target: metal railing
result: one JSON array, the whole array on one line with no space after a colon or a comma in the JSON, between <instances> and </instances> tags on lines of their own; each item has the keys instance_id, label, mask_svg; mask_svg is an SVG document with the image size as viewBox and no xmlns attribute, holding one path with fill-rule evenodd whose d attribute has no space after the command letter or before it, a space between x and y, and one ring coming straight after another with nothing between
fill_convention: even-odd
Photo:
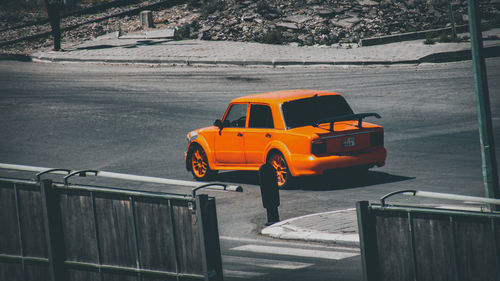
<instances>
[{"instance_id":1,"label":"metal railing","mask_svg":"<svg viewBox=\"0 0 500 281\"><path fill-rule=\"evenodd\" d=\"M65 175L64 180L64 185L69 185L69 178L70 178L76 175L81 176L85 176L90 173L97 177L122 180L161 184L179 186L191 187L198 191L200 188L217 190L241 192L243 191L242 187L237 185L230 185L222 183L201 183L193 181L180 180L163 178L137 175L120 173L102 171L92 170L80 170L74 171L70 169L58 168L52 168L32 166L12 164L0 163L0 169L23 171L36 172L36 180L40 181L41 176L45 174L52 174ZM195 191L193 191L193 195L195 195Z\"/></svg>"},{"instance_id":2,"label":"metal railing","mask_svg":"<svg viewBox=\"0 0 500 281\"><path fill-rule=\"evenodd\" d=\"M399 191L395 191L383 196L380 200L382 206L386 206L386 199L395 195L402 194L411 196L428 198L439 199L452 200L456 201L471 202L485 204L489 204L500 205L500 199L489 198L472 196L460 195L455 194L443 193L425 191L413 190L403 190Z\"/></svg>"},{"instance_id":3,"label":"metal railing","mask_svg":"<svg viewBox=\"0 0 500 281\"><path fill-rule=\"evenodd\" d=\"M454 280L458 281L473 280L500 280L500 213L463 210L452 210L415 206L387 204L386 200L392 196L400 194L438 199L455 200L485 204L499 204L500 200L487 198L413 190L403 190L390 193L382 197L379 204L371 204L366 201L357 202L357 211L364 280L416 280Z\"/></svg>"}]
</instances>

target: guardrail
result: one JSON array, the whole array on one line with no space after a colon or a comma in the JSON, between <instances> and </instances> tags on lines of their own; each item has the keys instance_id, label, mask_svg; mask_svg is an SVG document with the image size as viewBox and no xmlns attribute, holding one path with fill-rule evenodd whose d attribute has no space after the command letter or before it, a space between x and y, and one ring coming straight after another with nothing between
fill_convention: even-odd
<instances>
[{"instance_id":1,"label":"guardrail","mask_svg":"<svg viewBox=\"0 0 500 281\"><path fill-rule=\"evenodd\" d=\"M500 200L487 198L411 190L405 190L391 193L381 198L381 204L371 204L366 201L357 202L357 211L364 280L461 280L500 280L500 213L458 210L451 210L413 206L389 205L385 202L387 198L396 194L404 194L416 196L454 200L460 200L485 204L498 204Z\"/></svg>"},{"instance_id":2,"label":"guardrail","mask_svg":"<svg viewBox=\"0 0 500 281\"><path fill-rule=\"evenodd\" d=\"M92 170L85 170L75 171L70 169L58 168L52 168L32 166L1 163L0 164L0 169L23 171L33 172L37 173L35 178L39 181L41 175L50 174L67 175L64 179L65 184L69 184L69 178L76 175L85 176L90 173L97 177L132 181L152 183L169 185L182 186L197 188L201 186L206 189L222 190L229 191L242 192L242 187L237 185L229 185L221 183L212 183L208 184L191 181L179 180L145 176L111 172Z\"/></svg>"},{"instance_id":3,"label":"guardrail","mask_svg":"<svg viewBox=\"0 0 500 281\"><path fill-rule=\"evenodd\" d=\"M388 198L398 194L408 195L418 197L441 199L460 201L468 202L472 202L485 204L489 204L500 205L500 199L488 198L483 197L469 196L453 194L432 192L425 191L411 190L403 190L399 191L392 192L384 196L380 200L382 206L386 206L385 200Z\"/></svg>"},{"instance_id":4,"label":"guardrail","mask_svg":"<svg viewBox=\"0 0 500 281\"><path fill-rule=\"evenodd\" d=\"M160 192L150 192L127 189L76 185L69 183L70 176L93 174L102 177L194 186L194 182L163 179L88 170L74 171L67 169L49 169L40 167L0 164L0 168L28 171L39 171L35 179L27 180L0 178L0 276L0 280L83 280L135 279L140 280L164 279L171 280L223 280L222 266L215 199L204 194L197 195L195 191L208 186L197 183L191 194L176 194ZM58 183L41 177L48 174L65 175L64 182ZM217 184L218 188L228 188L223 184Z\"/></svg>"}]
</instances>

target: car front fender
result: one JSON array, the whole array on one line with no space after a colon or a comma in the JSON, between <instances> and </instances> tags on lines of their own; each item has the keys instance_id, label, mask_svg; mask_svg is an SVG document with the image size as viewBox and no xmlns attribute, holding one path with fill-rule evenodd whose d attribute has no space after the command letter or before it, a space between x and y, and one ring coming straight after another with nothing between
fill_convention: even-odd
<instances>
[{"instance_id":1,"label":"car front fender","mask_svg":"<svg viewBox=\"0 0 500 281\"><path fill-rule=\"evenodd\" d=\"M194 140L189 143L188 146L186 153L185 163L186 165L186 169L191 172L191 162L190 164L191 154L194 146L197 145L201 146L207 155L209 166L212 170L213 166L213 151L210 147L209 143L203 135L198 135L198 137Z\"/></svg>"}]
</instances>

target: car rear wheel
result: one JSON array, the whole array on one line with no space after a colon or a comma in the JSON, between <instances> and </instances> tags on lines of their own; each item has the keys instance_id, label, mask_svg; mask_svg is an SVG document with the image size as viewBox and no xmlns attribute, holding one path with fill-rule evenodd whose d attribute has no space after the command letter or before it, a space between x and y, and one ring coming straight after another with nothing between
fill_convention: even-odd
<instances>
[{"instance_id":1,"label":"car rear wheel","mask_svg":"<svg viewBox=\"0 0 500 281\"><path fill-rule=\"evenodd\" d=\"M292 181L292 176L289 170L288 165L284 157L281 153L277 152L273 152L268 158L267 163L273 166L273 167L276 171L277 181L278 188L283 189L284 189L290 186L290 182Z\"/></svg>"},{"instance_id":2,"label":"car rear wheel","mask_svg":"<svg viewBox=\"0 0 500 281\"><path fill-rule=\"evenodd\" d=\"M194 147L192 152L190 162L191 160L191 170L194 177L198 180L208 180L216 174L216 171L210 169L209 166L208 159L206 154L202 147L198 146L197 146L195 147Z\"/></svg>"}]
</instances>

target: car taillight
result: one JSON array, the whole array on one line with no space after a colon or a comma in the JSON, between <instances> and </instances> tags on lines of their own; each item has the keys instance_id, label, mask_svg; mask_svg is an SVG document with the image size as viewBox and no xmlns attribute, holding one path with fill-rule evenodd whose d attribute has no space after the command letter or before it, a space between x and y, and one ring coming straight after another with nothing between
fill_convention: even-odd
<instances>
[{"instance_id":1,"label":"car taillight","mask_svg":"<svg viewBox=\"0 0 500 281\"><path fill-rule=\"evenodd\" d=\"M370 136L370 142L371 146L380 146L384 145L384 132L378 132L374 133L371 133Z\"/></svg>"},{"instance_id":2,"label":"car taillight","mask_svg":"<svg viewBox=\"0 0 500 281\"><path fill-rule=\"evenodd\" d=\"M327 150L326 149L326 142L323 140L314 140L312 143L312 154L317 155L325 154Z\"/></svg>"}]
</instances>

